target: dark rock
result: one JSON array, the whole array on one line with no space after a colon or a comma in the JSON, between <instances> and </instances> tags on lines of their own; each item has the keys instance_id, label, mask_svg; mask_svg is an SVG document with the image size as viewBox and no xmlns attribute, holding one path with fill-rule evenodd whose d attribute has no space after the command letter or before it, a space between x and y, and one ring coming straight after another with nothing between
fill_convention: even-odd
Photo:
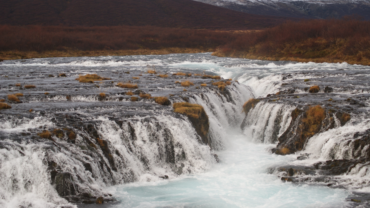
<instances>
[{"instance_id":1,"label":"dark rock","mask_svg":"<svg viewBox=\"0 0 370 208\"><path fill-rule=\"evenodd\" d=\"M163 176L158 177L164 179L169 179L168 175L165 175Z\"/></svg>"},{"instance_id":2,"label":"dark rock","mask_svg":"<svg viewBox=\"0 0 370 208\"><path fill-rule=\"evenodd\" d=\"M325 94L326 93L330 93L333 92L333 88L331 87L326 86L324 89Z\"/></svg>"},{"instance_id":3,"label":"dark rock","mask_svg":"<svg viewBox=\"0 0 370 208\"><path fill-rule=\"evenodd\" d=\"M66 196L74 195L76 194L75 185L77 185L73 183L73 179L71 174L66 172L62 172L64 173L57 173L55 177L55 188L59 195L63 197Z\"/></svg>"}]
</instances>

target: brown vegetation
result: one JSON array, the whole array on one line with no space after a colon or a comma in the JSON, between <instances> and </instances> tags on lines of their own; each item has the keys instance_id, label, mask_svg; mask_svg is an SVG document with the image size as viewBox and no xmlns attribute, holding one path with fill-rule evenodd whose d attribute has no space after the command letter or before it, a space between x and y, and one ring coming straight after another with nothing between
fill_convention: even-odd
<instances>
[{"instance_id":1,"label":"brown vegetation","mask_svg":"<svg viewBox=\"0 0 370 208\"><path fill-rule=\"evenodd\" d=\"M225 82L221 81L217 82L213 82L212 85L216 86L221 90L223 91L226 87L226 85L230 85L232 83L229 81Z\"/></svg>"},{"instance_id":2,"label":"brown vegetation","mask_svg":"<svg viewBox=\"0 0 370 208\"><path fill-rule=\"evenodd\" d=\"M158 76L158 77L165 78L169 77L168 76L168 74L161 74L159 75Z\"/></svg>"},{"instance_id":3,"label":"brown vegetation","mask_svg":"<svg viewBox=\"0 0 370 208\"><path fill-rule=\"evenodd\" d=\"M201 84L202 87L206 87L207 85L208 84L205 83Z\"/></svg>"},{"instance_id":4,"label":"brown vegetation","mask_svg":"<svg viewBox=\"0 0 370 208\"><path fill-rule=\"evenodd\" d=\"M38 136L42 137L40 138L51 139L52 134L48 131L46 130L42 131L44 132L38 134Z\"/></svg>"},{"instance_id":5,"label":"brown vegetation","mask_svg":"<svg viewBox=\"0 0 370 208\"><path fill-rule=\"evenodd\" d=\"M166 97L156 97L155 100L155 102L161 105L170 105L171 104L168 98Z\"/></svg>"},{"instance_id":6,"label":"brown vegetation","mask_svg":"<svg viewBox=\"0 0 370 208\"><path fill-rule=\"evenodd\" d=\"M147 73L151 74L155 74L158 73L154 70L147 70Z\"/></svg>"},{"instance_id":7,"label":"brown vegetation","mask_svg":"<svg viewBox=\"0 0 370 208\"><path fill-rule=\"evenodd\" d=\"M131 96L135 94L131 91L129 91L125 94Z\"/></svg>"},{"instance_id":8,"label":"brown vegetation","mask_svg":"<svg viewBox=\"0 0 370 208\"><path fill-rule=\"evenodd\" d=\"M62 77L66 77L66 74L65 73L61 73L57 76Z\"/></svg>"},{"instance_id":9,"label":"brown vegetation","mask_svg":"<svg viewBox=\"0 0 370 208\"><path fill-rule=\"evenodd\" d=\"M297 22L289 22L273 28L255 32L245 33L243 37L239 37L217 49L214 55L221 56L227 56L256 59L279 60L307 61L324 62L341 62L345 61L349 63L355 63L359 64L370 65L370 22L349 18L338 20L339 19L326 20L309 20Z\"/></svg>"},{"instance_id":10,"label":"brown vegetation","mask_svg":"<svg viewBox=\"0 0 370 208\"><path fill-rule=\"evenodd\" d=\"M318 93L320 91L320 87L316 85L312 86L309 88L309 93Z\"/></svg>"},{"instance_id":11,"label":"brown vegetation","mask_svg":"<svg viewBox=\"0 0 370 208\"><path fill-rule=\"evenodd\" d=\"M195 85L194 84L194 83L190 81L186 80L187 81L182 81L181 84L181 86L187 87Z\"/></svg>"},{"instance_id":12,"label":"brown vegetation","mask_svg":"<svg viewBox=\"0 0 370 208\"><path fill-rule=\"evenodd\" d=\"M243 105L243 112L247 115L251 109L253 109L257 104L257 103L261 100L252 98L250 99L246 102Z\"/></svg>"},{"instance_id":13,"label":"brown vegetation","mask_svg":"<svg viewBox=\"0 0 370 208\"><path fill-rule=\"evenodd\" d=\"M29 89L37 87L34 85L25 85L24 88Z\"/></svg>"},{"instance_id":14,"label":"brown vegetation","mask_svg":"<svg viewBox=\"0 0 370 208\"><path fill-rule=\"evenodd\" d=\"M5 99L0 99L0 102L5 102Z\"/></svg>"},{"instance_id":15,"label":"brown vegetation","mask_svg":"<svg viewBox=\"0 0 370 208\"><path fill-rule=\"evenodd\" d=\"M177 72L172 75L181 76L186 76L186 73L182 72Z\"/></svg>"},{"instance_id":16,"label":"brown vegetation","mask_svg":"<svg viewBox=\"0 0 370 208\"><path fill-rule=\"evenodd\" d=\"M132 79L136 79L137 80L141 78L137 77L132 77Z\"/></svg>"},{"instance_id":17,"label":"brown vegetation","mask_svg":"<svg viewBox=\"0 0 370 208\"><path fill-rule=\"evenodd\" d=\"M18 97L23 96L23 93L15 93L14 95Z\"/></svg>"},{"instance_id":18,"label":"brown vegetation","mask_svg":"<svg viewBox=\"0 0 370 208\"><path fill-rule=\"evenodd\" d=\"M79 75L79 77L75 79L82 83L94 83L92 82L96 81L110 80L110 78L105 78L100 76L96 74L89 74L85 75Z\"/></svg>"},{"instance_id":19,"label":"brown vegetation","mask_svg":"<svg viewBox=\"0 0 370 208\"><path fill-rule=\"evenodd\" d=\"M11 107L11 106L5 103L0 102L0 110L5 109L10 109Z\"/></svg>"},{"instance_id":20,"label":"brown vegetation","mask_svg":"<svg viewBox=\"0 0 370 208\"><path fill-rule=\"evenodd\" d=\"M175 103L173 104L174 112L182 114L189 116L193 118L199 118L201 113L205 111L204 110L202 106L197 104L193 104L184 102L182 103Z\"/></svg>"},{"instance_id":21,"label":"brown vegetation","mask_svg":"<svg viewBox=\"0 0 370 208\"><path fill-rule=\"evenodd\" d=\"M20 87L21 85L22 84L18 83L14 86Z\"/></svg>"},{"instance_id":22,"label":"brown vegetation","mask_svg":"<svg viewBox=\"0 0 370 208\"><path fill-rule=\"evenodd\" d=\"M139 96L142 98L147 99L151 99L151 94L147 94L141 93L140 94Z\"/></svg>"},{"instance_id":23,"label":"brown vegetation","mask_svg":"<svg viewBox=\"0 0 370 208\"><path fill-rule=\"evenodd\" d=\"M99 95L99 99L102 100L106 98L106 94L104 93L100 93Z\"/></svg>"},{"instance_id":24,"label":"brown vegetation","mask_svg":"<svg viewBox=\"0 0 370 208\"><path fill-rule=\"evenodd\" d=\"M131 99L131 101L138 101L138 97L132 96Z\"/></svg>"},{"instance_id":25,"label":"brown vegetation","mask_svg":"<svg viewBox=\"0 0 370 208\"><path fill-rule=\"evenodd\" d=\"M116 86L123 88L138 88L138 85L136 84L128 83L124 83L118 82Z\"/></svg>"},{"instance_id":26,"label":"brown vegetation","mask_svg":"<svg viewBox=\"0 0 370 208\"><path fill-rule=\"evenodd\" d=\"M221 77L217 75L208 75L204 74L203 76L202 74L202 78L207 79L205 78L217 79L221 79Z\"/></svg>"},{"instance_id":27,"label":"brown vegetation","mask_svg":"<svg viewBox=\"0 0 370 208\"><path fill-rule=\"evenodd\" d=\"M311 106L306 112L306 117L303 119L302 120L303 125L305 126L305 130L303 133L306 138L313 136L319 129L321 125L321 123L324 119L326 115L325 114L325 110L319 105L315 106Z\"/></svg>"},{"instance_id":28,"label":"brown vegetation","mask_svg":"<svg viewBox=\"0 0 370 208\"><path fill-rule=\"evenodd\" d=\"M11 101L16 102L20 102L20 101L16 95L12 94L11 94L7 96L8 100Z\"/></svg>"}]
</instances>

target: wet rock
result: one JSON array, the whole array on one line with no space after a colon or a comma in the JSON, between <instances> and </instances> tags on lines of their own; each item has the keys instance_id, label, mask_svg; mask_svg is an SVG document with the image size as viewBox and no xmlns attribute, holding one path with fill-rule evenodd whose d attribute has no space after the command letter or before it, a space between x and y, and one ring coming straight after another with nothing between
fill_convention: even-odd
<instances>
[{"instance_id":1,"label":"wet rock","mask_svg":"<svg viewBox=\"0 0 370 208\"><path fill-rule=\"evenodd\" d=\"M325 94L326 93L330 93L333 92L333 88L331 87L326 86L324 89Z\"/></svg>"},{"instance_id":2,"label":"wet rock","mask_svg":"<svg viewBox=\"0 0 370 208\"><path fill-rule=\"evenodd\" d=\"M169 179L168 175L165 175L163 176L158 177L164 179Z\"/></svg>"},{"instance_id":3,"label":"wet rock","mask_svg":"<svg viewBox=\"0 0 370 208\"><path fill-rule=\"evenodd\" d=\"M65 172L61 173L57 173L55 177L55 188L59 195L63 197L63 196L67 196L74 195L76 194L75 185L76 185L73 181L72 174Z\"/></svg>"}]
</instances>

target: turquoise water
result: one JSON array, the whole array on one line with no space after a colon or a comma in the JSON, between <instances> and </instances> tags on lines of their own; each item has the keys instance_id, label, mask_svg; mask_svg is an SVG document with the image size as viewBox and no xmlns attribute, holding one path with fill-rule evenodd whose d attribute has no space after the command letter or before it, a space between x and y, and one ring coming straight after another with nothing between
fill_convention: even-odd
<instances>
[{"instance_id":1,"label":"turquoise water","mask_svg":"<svg viewBox=\"0 0 370 208\"><path fill-rule=\"evenodd\" d=\"M290 183L284 183L275 175L267 173L269 168L278 165L284 164L294 159L294 156L281 156L269 154L268 149L273 146L266 144L259 144L251 142L242 135L229 133L230 137L226 150L217 152L221 162L205 173L167 180L161 180L153 182L137 183L114 187L114 191L120 202L112 207L205 207L258 207L262 208L281 207L346 207L345 199L348 194L346 190L328 188L323 186L295 185Z\"/></svg>"}]
</instances>

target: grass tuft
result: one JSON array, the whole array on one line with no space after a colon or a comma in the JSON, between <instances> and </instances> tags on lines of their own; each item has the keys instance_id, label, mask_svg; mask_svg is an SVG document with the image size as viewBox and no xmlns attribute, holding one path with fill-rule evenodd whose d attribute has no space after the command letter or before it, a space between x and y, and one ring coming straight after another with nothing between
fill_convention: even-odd
<instances>
[{"instance_id":1,"label":"grass tuft","mask_svg":"<svg viewBox=\"0 0 370 208\"><path fill-rule=\"evenodd\" d=\"M204 109L201 105L197 104L193 104L185 102L181 103L174 103L173 106L174 112L186 115L191 117L194 118L198 119L200 116L203 111L204 113Z\"/></svg>"},{"instance_id":2,"label":"grass tuft","mask_svg":"<svg viewBox=\"0 0 370 208\"><path fill-rule=\"evenodd\" d=\"M136 79L137 80L141 78L137 77L132 77L132 79Z\"/></svg>"},{"instance_id":3,"label":"grass tuft","mask_svg":"<svg viewBox=\"0 0 370 208\"><path fill-rule=\"evenodd\" d=\"M135 102L133 101L138 101L138 97L132 96L131 99L131 101Z\"/></svg>"},{"instance_id":4,"label":"grass tuft","mask_svg":"<svg viewBox=\"0 0 370 208\"><path fill-rule=\"evenodd\" d=\"M16 102L20 102L20 101L16 95L12 94L11 94L7 96L8 100L11 101Z\"/></svg>"},{"instance_id":5,"label":"grass tuft","mask_svg":"<svg viewBox=\"0 0 370 208\"><path fill-rule=\"evenodd\" d=\"M151 74L155 74L158 73L154 70L148 70L147 73Z\"/></svg>"},{"instance_id":6,"label":"grass tuft","mask_svg":"<svg viewBox=\"0 0 370 208\"><path fill-rule=\"evenodd\" d=\"M207 85L208 84L205 83L201 84L202 87L206 87Z\"/></svg>"},{"instance_id":7,"label":"grass tuft","mask_svg":"<svg viewBox=\"0 0 370 208\"><path fill-rule=\"evenodd\" d=\"M186 76L186 73L182 72L177 72L172 75L181 76Z\"/></svg>"},{"instance_id":8,"label":"grass tuft","mask_svg":"<svg viewBox=\"0 0 370 208\"><path fill-rule=\"evenodd\" d=\"M193 82L186 80L187 81L182 81L181 84L182 86L187 87L192 86L195 84Z\"/></svg>"},{"instance_id":9,"label":"grass tuft","mask_svg":"<svg viewBox=\"0 0 370 208\"><path fill-rule=\"evenodd\" d=\"M168 74L161 74L159 75L158 76L158 77L165 78L169 77L168 76Z\"/></svg>"},{"instance_id":10,"label":"grass tuft","mask_svg":"<svg viewBox=\"0 0 370 208\"><path fill-rule=\"evenodd\" d=\"M5 109L10 109L11 107L11 106L5 103L0 102L0 110Z\"/></svg>"},{"instance_id":11,"label":"grass tuft","mask_svg":"<svg viewBox=\"0 0 370 208\"><path fill-rule=\"evenodd\" d=\"M51 139L52 134L48 131L46 130L42 131L44 132L38 134L38 136L42 137L40 138Z\"/></svg>"},{"instance_id":12,"label":"grass tuft","mask_svg":"<svg viewBox=\"0 0 370 208\"><path fill-rule=\"evenodd\" d=\"M156 97L155 100L155 102L161 105L170 105L171 104L168 98L166 97Z\"/></svg>"},{"instance_id":13,"label":"grass tuft","mask_svg":"<svg viewBox=\"0 0 370 208\"><path fill-rule=\"evenodd\" d=\"M104 93L100 93L99 96L100 99L105 99L106 98L106 94Z\"/></svg>"},{"instance_id":14,"label":"grass tuft","mask_svg":"<svg viewBox=\"0 0 370 208\"><path fill-rule=\"evenodd\" d=\"M127 83L123 83L119 82L116 86L123 88L138 88L138 85L137 84Z\"/></svg>"},{"instance_id":15,"label":"grass tuft","mask_svg":"<svg viewBox=\"0 0 370 208\"><path fill-rule=\"evenodd\" d=\"M255 107L260 100L252 98L250 99L246 102L243 105L243 112L247 115L249 111Z\"/></svg>"},{"instance_id":16,"label":"grass tuft","mask_svg":"<svg viewBox=\"0 0 370 208\"><path fill-rule=\"evenodd\" d=\"M320 91L320 87L316 85L313 85L315 86L311 86L309 89L309 92L312 93L318 93Z\"/></svg>"},{"instance_id":17,"label":"grass tuft","mask_svg":"<svg viewBox=\"0 0 370 208\"><path fill-rule=\"evenodd\" d=\"M151 94L147 94L141 93L140 94L139 96L142 98L147 99L151 99Z\"/></svg>"},{"instance_id":18,"label":"grass tuft","mask_svg":"<svg viewBox=\"0 0 370 208\"><path fill-rule=\"evenodd\" d=\"M131 96L135 94L131 91L129 91L125 94Z\"/></svg>"},{"instance_id":19,"label":"grass tuft","mask_svg":"<svg viewBox=\"0 0 370 208\"><path fill-rule=\"evenodd\" d=\"M75 79L82 83L94 83L92 82L97 81L110 80L110 78L108 78L100 77L99 75L95 74L89 74L85 75L79 75L79 77Z\"/></svg>"}]
</instances>

